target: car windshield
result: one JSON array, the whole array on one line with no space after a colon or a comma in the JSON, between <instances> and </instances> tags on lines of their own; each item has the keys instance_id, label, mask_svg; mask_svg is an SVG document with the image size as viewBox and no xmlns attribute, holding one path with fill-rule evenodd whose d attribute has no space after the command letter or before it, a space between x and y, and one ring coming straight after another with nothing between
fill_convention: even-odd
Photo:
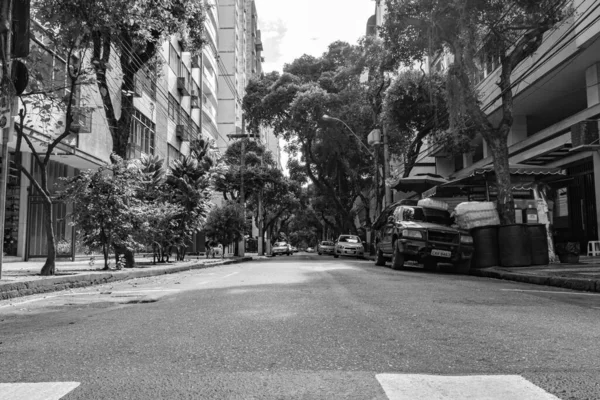
<instances>
[{"instance_id":1,"label":"car windshield","mask_svg":"<svg viewBox=\"0 0 600 400\"><path fill-rule=\"evenodd\" d=\"M332 246L335 244L332 242L325 241L320 244L323 246Z\"/></svg>"},{"instance_id":2,"label":"car windshield","mask_svg":"<svg viewBox=\"0 0 600 400\"><path fill-rule=\"evenodd\" d=\"M276 246L278 247L283 246L287 246L287 243L285 242L276 242L275 245Z\"/></svg>"},{"instance_id":3,"label":"car windshield","mask_svg":"<svg viewBox=\"0 0 600 400\"><path fill-rule=\"evenodd\" d=\"M355 243L360 243L360 238L356 236L340 236L338 240L338 242L348 243L352 243L357 244Z\"/></svg>"}]
</instances>

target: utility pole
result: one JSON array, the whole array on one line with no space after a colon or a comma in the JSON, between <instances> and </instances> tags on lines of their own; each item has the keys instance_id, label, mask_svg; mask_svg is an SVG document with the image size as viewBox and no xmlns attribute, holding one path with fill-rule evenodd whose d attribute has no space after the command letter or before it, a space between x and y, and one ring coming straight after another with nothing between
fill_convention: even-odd
<instances>
[{"instance_id":1,"label":"utility pole","mask_svg":"<svg viewBox=\"0 0 600 400\"><path fill-rule=\"evenodd\" d=\"M2 148L1 146L2 170L0 176L0 278L1 280L3 261L5 229L5 215L9 159L8 148L9 134L13 124L12 117L15 93L11 78L12 64L12 22L13 0L5 0L2 5L0 21L0 36L2 40L1 46L2 56L2 71L0 99L0 129L2 129Z\"/></svg>"},{"instance_id":2,"label":"utility pole","mask_svg":"<svg viewBox=\"0 0 600 400\"><path fill-rule=\"evenodd\" d=\"M259 256L264 255L264 247L263 243L264 237L264 232L263 201L264 189L261 187L258 194L258 216L257 220L258 228L258 241L257 245L258 245L257 251ZM261 154L261 171L264 167L264 150Z\"/></svg>"},{"instance_id":3,"label":"utility pole","mask_svg":"<svg viewBox=\"0 0 600 400\"><path fill-rule=\"evenodd\" d=\"M242 237L239 243L238 252L238 256L243 257L245 254L245 236L246 214L245 197L244 182L245 160L245 153L246 139L244 134L241 144L241 167L240 200L243 211L243 226Z\"/></svg>"},{"instance_id":4,"label":"utility pole","mask_svg":"<svg viewBox=\"0 0 600 400\"><path fill-rule=\"evenodd\" d=\"M384 208L392 204L393 202L392 193L391 188L386 180L390 178L390 167L388 137L387 132L383 124L381 128L383 138L384 156L384 178L383 176L385 191L385 195Z\"/></svg>"}]
</instances>

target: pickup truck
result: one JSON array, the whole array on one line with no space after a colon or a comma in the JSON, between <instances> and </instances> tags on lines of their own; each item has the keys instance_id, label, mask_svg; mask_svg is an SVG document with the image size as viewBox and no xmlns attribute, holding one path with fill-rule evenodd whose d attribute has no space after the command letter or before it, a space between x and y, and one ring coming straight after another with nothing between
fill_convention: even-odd
<instances>
[{"instance_id":1,"label":"pickup truck","mask_svg":"<svg viewBox=\"0 0 600 400\"><path fill-rule=\"evenodd\" d=\"M415 202L397 203L385 210L373 227L378 230L376 250L376 265L384 266L387 260L391 260L392 269L402 269L406 260L412 260L423 264L426 270L435 270L438 263L448 263L453 265L456 272L465 273L469 270L473 253L473 239L468 232L451 226L452 222L451 216L447 210L422 206Z\"/></svg>"}]
</instances>

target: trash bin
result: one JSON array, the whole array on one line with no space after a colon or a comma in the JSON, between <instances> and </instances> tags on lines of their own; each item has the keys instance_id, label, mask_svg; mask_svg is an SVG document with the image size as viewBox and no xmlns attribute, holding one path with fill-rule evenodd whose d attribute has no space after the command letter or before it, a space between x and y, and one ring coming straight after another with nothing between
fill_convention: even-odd
<instances>
[{"instance_id":1,"label":"trash bin","mask_svg":"<svg viewBox=\"0 0 600 400\"><path fill-rule=\"evenodd\" d=\"M531 248L531 265L546 265L549 263L548 242L546 227L544 224L526 224L526 230L530 238Z\"/></svg>"},{"instance_id":2,"label":"trash bin","mask_svg":"<svg viewBox=\"0 0 600 400\"><path fill-rule=\"evenodd\" d=\"M523 224L512 224L499 226L498 231L498 240L499 258L500 266L507 267L519 267L531 265L531 241L527 229L527 225Z\"/></svg>"},{"instance_id":3,"label":"trash bin","mask_svg":"<svg viewBox=\"0 0 600 400\"><path fill-rule=\"evenodd\" d=\"M471 229L471 234L473 238L474 246L474 251L472 263L472 268L485 268L499 265L498 234L498 225L491 225Z\"/></svg>"}]
</instances>

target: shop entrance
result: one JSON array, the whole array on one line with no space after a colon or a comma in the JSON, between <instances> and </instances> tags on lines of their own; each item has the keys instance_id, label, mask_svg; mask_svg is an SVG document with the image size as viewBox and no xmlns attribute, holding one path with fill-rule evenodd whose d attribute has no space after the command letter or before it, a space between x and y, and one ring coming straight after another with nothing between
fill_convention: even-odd
<instances>
[{"instance_id":1,"label":"shop entrance","mask_svg":"<svg viewBox=\"0 0 600 400\"><path fill-rule=\"evenodd\" d=\"M579 242L581 247L581 251L584 252L588 241L598 240L598 227L596 217L596 203L594 182L593 163L590 159L584 162L567 168L567 174L572 180L564 187L557 188L555 195L554 226L559 241L568 242Z\"/></svg>"}]
</instances>

